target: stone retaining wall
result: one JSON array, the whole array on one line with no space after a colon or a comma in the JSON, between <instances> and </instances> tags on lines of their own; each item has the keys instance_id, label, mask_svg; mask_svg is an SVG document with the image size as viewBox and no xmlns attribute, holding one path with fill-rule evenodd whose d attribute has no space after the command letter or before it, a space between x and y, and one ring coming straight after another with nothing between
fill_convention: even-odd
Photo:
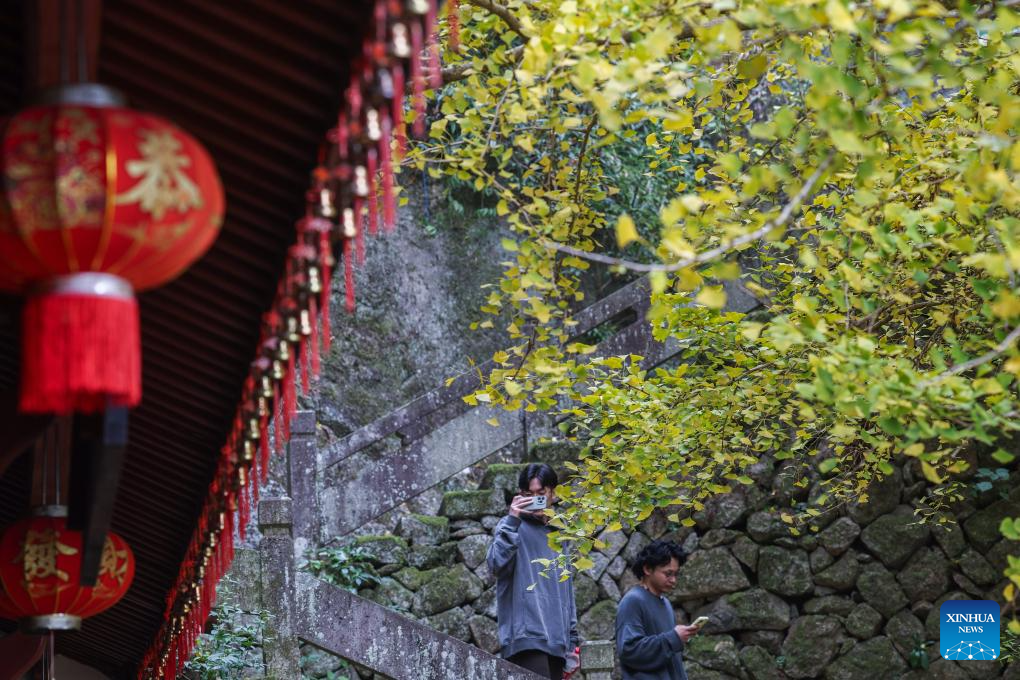
<instances>
[{"instance_id":1,"label":"stone retaining wall","mask_svg":"<svg viewBox=\"0 0 1020 680\"><path fill-rule=\"evenodd\" d=\"M611 639L617 600L635 582L626 565L651 540L664 537L681 543L691 554L671 597L681 621L707 613L712 621L690 645L687 664L691 680L822 678L830 680L872 680L876 678L993 678L1005 672L997 661L957 663L941 659L937 650L939 606L948 599L1001 599L1006 554L1020 554L1020 544L1003 540L997 530L1003 516L1020 516L1020 471L982 488L954 506L951 524L919 523L913 507L929 488L914 461L897 466L894 474L869 489L870 503L841 508L820 519L820 531L793 536L774 508L796 506L807 498L810 486L792 484L791 468L762 463L750 472L757 485L712 501L689 528L674 525L657 513L634 529L601 534L605 547L591 555L596 565L575 579L580 632L584 639ZM488 651L497 651L494 581L484 561L491 534L516 486L519 464L500 463L464 473L465 488L418 501L418 508L439 503L433 514L394 512L353 541L369 553L382 578L379 585L360 594ZM532 458L563 462L564 446L533 448ZM1020 668L1011 668L1006 676L1020 678ZM997 463L974 460L973 469ZM921 669L922 657L927 657L929 668Z\"/></svg>"}]
</instances>

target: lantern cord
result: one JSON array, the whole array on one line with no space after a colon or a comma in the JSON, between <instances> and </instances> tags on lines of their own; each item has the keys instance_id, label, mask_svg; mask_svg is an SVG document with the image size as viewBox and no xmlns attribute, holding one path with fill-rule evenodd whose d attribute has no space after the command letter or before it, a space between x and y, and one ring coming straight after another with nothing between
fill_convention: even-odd
<instances>
[{"instance_id":1,"label":"lantern cord","mask_svg":"<svg viewBox=\"0 0 1020 680\"><path fill-rule=\"evenodd\" d=\"M54 634L52 630L49 633L48 659L49 661L48 680L54 680Z\"/></svg>"},{"instance_id":2,"label":"lantern cord","mask_svg":"<svg viewBox=\"0 0 1020 680\"><path fill-rule=\"evenodd\" d=\"M41 485L40 494L41 504L45 506L48 504L48 488L49 484L48 480L49 462L49 448L43 440L43 456L41 478Z\"/></svg>"},{"instance_id":3,"label":"lantern cord","mask_svg":"<svg viewBox=\"0 0 1020 680\"><path fill-rule=\"evenodd\" d=\"M62 0L60 4L60 46L59 50L60 68L60 77L61 83L68 83L70 79L70 66L67 51L68 34L67 25L67 0Z\"/></svg>"}]
</instances>

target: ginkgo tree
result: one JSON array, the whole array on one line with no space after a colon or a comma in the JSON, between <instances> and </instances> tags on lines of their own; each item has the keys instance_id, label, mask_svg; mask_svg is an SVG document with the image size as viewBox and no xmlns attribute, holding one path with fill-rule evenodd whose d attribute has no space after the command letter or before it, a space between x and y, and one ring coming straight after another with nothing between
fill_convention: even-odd
<instances>
[{"instance_id":1,"label":"ginkgo tree","mask_svg":"<svg viewBox=\"0 0 1020 680\"><path fill-rule=\"evenodd\" d=\"M1015 0L982 2L798 0L461 0L459 40L447 40L428 138L415 145L407 162L435 176L445 175L498 195L498 211L512 228L503 277L489 292L483 326L505 318L514 345L494 357L498 367L469 402L570 414L571 434L586 444L575 484L560 488L567 502L556 520L560 536L587 551L600 527L638 522L660 507L684 523L713 496L753 483L745 469L763 459L796 466L795 484L814 483L811 506L784 515L794 531L811 529L813 518L850 499L861 500L870 481L888 474L899 458L915 458L935 488L926 501L934 517L959 491L954 481L977 446L1008 466L1015 458L1006 443L1018 428L1020 360L1020 183L1020 19ZM650 276L650 319L656 339L681 342L684 360L669 368L646 372L636 356L593 358L593 346L574 339L572 314L583 304L582 279L592 265ZM653 191L627 196L606 172L609 157L635 145ZM757 297L768 312L751 318L727 310L723 281L734 280ZM1011 557L1009 577L1020 588L1020 559ZM618 209L638 204L654 223ZM1005 535L1020 539L1020 525L1006 522Z\"/></svg>"}]
</instances>

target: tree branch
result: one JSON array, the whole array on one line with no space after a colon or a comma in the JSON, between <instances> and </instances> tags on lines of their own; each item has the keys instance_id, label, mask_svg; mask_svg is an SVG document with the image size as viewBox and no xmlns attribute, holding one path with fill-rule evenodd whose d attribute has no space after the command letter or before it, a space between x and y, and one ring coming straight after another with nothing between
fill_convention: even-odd
<instances>
[{"instance_id":1,"label":"tree branch","mask_svg":"<svg viewBox=\"0 0 1020 680\"><path fill-rule=\"evenodd\" d=\"M978 357L951 367L934 377L920 382L919 387L926 388L937 384L952 376L972 369L991 361L1009 350L1020 337L1020 325L1018 325L998 344L990 351Z\"/></svg>"},{"instance_id":2,"label":"tree branch","mask_svg":"<svg viewBox=\"0 0 1020 680\"><path fill-rule=\"evenodd\" d=\"M619 266L631 271L648 272L673 272L710 261L728 252L764 237L772 231L785 225L807 197L831 162L835 153L830 151L827 157L805 183L797 194L783 209L774 221L768 222L761 228L733 239L715 248L671 264L645 264L585 251L544 238L540 240L541 244L549 248L595 262L615 266Z\"/></svg>"},{"instance_id":3,"label":"tree branch","mask_svg":"<svg viewBox=\"0 0 1020 680\"><path fill-rule=\"evenodd\" d=\"M486 10L499 17L506 23L509 28L522 37L526 39L530 37L525 32L518 18L506 7L497 3L492 0L465 0L467 4Z\"/></svg>"}]
</instances>

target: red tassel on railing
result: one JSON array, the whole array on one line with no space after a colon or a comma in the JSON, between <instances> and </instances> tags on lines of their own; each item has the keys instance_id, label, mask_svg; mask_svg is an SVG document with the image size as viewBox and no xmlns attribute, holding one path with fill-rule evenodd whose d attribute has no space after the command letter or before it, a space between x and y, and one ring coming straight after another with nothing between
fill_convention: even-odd
<instances>
[{"instance_id":1,"label":"red tassel on railing","mask_svg":"<svg viewBox=\"0 0 1020 680\"><path fill-rule=\"evenodd\" d=\"M354 199L354 211L357 228L355 239L356 251L356 261L359 266L364 264L365 256L365 247L363 221L364 209L364 200L359 197Z\"/></svg>"},{"instance_id":2,"label":"red tassel on railing","mask_svg":"<svg viewBox=\"0 0 1020 680\"><path fill-rule=\"evenodd\" d=\"M369 233L374 236L378 233L378 213L379 209L378 200L378 185L376 177L378 169L378 161L377 150L371 147L366 153L366 160L369 190L368 199L368 215Z\"/></svg>"},{"instance_id":3,"label":"red tassel on railing","mask_svg":"<svg viewBox=\"0 0 1020 680\"><path fill-rule=\"evenodd\" d=\"M346 312L353 313L355 306L355 296L353 264L352 260L353 256L352 239L346 238L343 243L343 252L345 276L345 294Z\"/></svg>"},{"instance_id":4,"label":"red tassel on railing","mask_svg":"<svg viewBox=\"0 0 1020 680\"><path fill-rule=\"evenodd\" d=\"M283 452L284 448L283 425L283 413L284 407L281 396L281 389L279 383L274 383L274 395L272 408L273 412L274 426L274 449L278 455Z\"/></svg>"},{"instance_id":5,"label":"red tassel on railing","mask_svg":"<svg viewBox=\"0 0 1020 680\"><path fill-rule=\"evenodd\" d=\"M422 67L423 33L420 23L414 21L411 25L412 48L411 63L412 95L412 104L416 115L413 125L413 133L419 138L424 135L425 125L425 109L426 105L424 93L425 89L425 78Z\"/></svg>"},{"instance_id":6,"label":"red tassel on railing","mask_svg":"<svg viewBox=\"0 0 1020 680\"><path fill-rule=\"evenodd\" d=\"M287 367L283 385L285 408L283 422L284 420L284 436L289 441L291 437L290 432L291 425L296 409L296 375L295 356L296 348L293 348L288 357L287 363Z\"/></svg>"},{"instance_id":7,"label":"red tassel on railing","mask_svg":"<svg viewBox=\"0 0 1020 680\"><path fill-rule=\"evenodd\" d=\"M262 485L266 483L268 475L270 447L268 435L268 429L269 413L268 411L260 416L260 444L261 464L260 468Z\"/></svg>"},{"instance_id":8,"label":"red tassel on railing","mask_svg":"<svg viewBox=\"0 0 1020 680\"><path fill-rule=\"evenodd\" d=\"M393 166L390 143L391 123L388 117L384 117L382 126L383 132L383 137L379 145L380 161L382 168L383 214L384 227L388 233L394 229L396 218Z\"/></svg>"},{"instance_id":9,"label":"red tassel on railing","mask_svg":"<svg viewBox=\"0 0 1020 680\"><path fill-rule=\"evenodd\" d=\"M308 337L302 333L300 341L300 360L301 384L303 396L307 397L310 389L310 362L308 342Z\"/></svg>"},{"instance_id":10,"label":"red tassel on railing","mask_svg":"<svg viewBox=\"0 0 1020 680\"><path fill-rule=\"evenodd\" d=\"M393 88L395 95L392 102L393 137L396 143L396 155L398 160L403 159L406 154L407 141L406 136L406 127L404 113L404 92L406 88L403 65L395 64L392 69ZM388 135L383 135L385 140Z\"/></svg>"},{"instance_id":11,"label":"red tassel on railing","mask_svg":"<svg viewBox=\"0 0 1020 680\"><path fill-rule=\"evenodd\" d=\"M450 50L458 53L460 44L460 29L459 0L447 0L446 4L447 8L447 16L449 32L449 36L448 41Z\"/></svg>"},{"instance_id":12,"label":"red tassel on railing","mask_svg":"<svg viewBox=\"0 0 1020 680\"><path fill-rule=\"evenodd\" d=\"M311 330L310 340L311 352L311 372L313 377L318 378L320 369L320 354L319 331L319 326L317 305L315 296L310 296L309 301L309 315Z\"/></svg>"},{"instance_id":13,"label":"red tassel on railing","mask_svg":"<svg viewBox=\"0 0 1020 680\"><path fill-rule=\"evenodd\" d=\"M437 3L429 2L425 26L427 43L426 47L429 64L429 84L432 89L439 89L442 85L441 60L440 47L438 37Z\"/></svg>"},{"instance_id":14,"label":"red tassel on railing","mask_svg":"<svg viewBox=\"0 0 1020 680\"><path fill-rule=\"evenodd\" d=\"M329 231L325 230L320 233L320 266L322 273L322 285L320 296L322 339L322 352L328 352L331 345L331 321L330 317L332 273L330 263L332 256Z\"/></svg>"},{"instance_id":15,"label":"red tassel on railing","mask_svg":"<svg viewBox=\"0 0 1020 680\"><path fill-rule=\"evenodd\" d=\"M336 132L338 154L341 160L346 160L349 153L349 131L346 111L342 109L338 116L337 133Z\"/></svg>"}]
</instances>

